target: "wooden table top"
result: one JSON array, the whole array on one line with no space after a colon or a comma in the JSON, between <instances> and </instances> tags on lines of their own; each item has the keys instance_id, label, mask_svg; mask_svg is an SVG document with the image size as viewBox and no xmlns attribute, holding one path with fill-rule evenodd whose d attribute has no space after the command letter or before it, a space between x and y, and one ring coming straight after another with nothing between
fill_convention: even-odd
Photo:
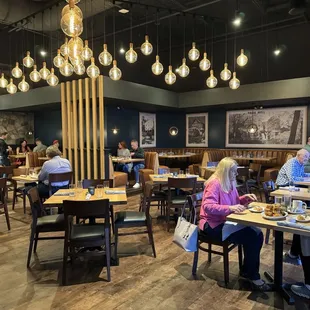
<instances>
[{"instance_id":1,"label":"wooden table top","mask_svg":"<svg viewBox=\"0 0 310 310\"><path fill-rule=\"evenodd\" d=\"M139 162L143 162L146 160L143 158L128 158L130 159L121 158L113 157L112 160L113 162L118 163L124 163Z\"/></svg>"},{"instance_id":2,"label":"wooden table top","mask_svg":"<svg viewBox=\"0 0 310 310\"><path fill-rule=\"evenodd\" d=\"M310 231L304 230L299 229L291 227L279 226L277 224L278 220L268 220L263 218L261 213L253 213L248 210L247 210L240 214L232 214L227 217L227 220L230 221L250 226L255 226L263 228L272 229L284 232L293 233L310 237ZM251 204L259 205L264 207L268 204L264 203L254 202L256 203L251 203L250 205L251 207ZM310 228L310 223L299 223L305 226L309 226Z\"/></svg>"},{"instance_id":3,"label":"wooden table top","mask_svg":"<svg viewBox=\"0 0 310 310\"><path fill-rule=\"evenodd\" d=\"M294 199L307 200L305 201L310 200L310 193L309 193L307 188L300 188L300 191L292 191L280 189L278 189L270 193L271 196L279 196L292 195L290 196Z\"/></svg>"},{"instance_id":4,"label":"wooden table top","mask_svg":"<svg viewBox=\"0 0 310 310\"><path fill-rule=\"evenodd\" d=\"M294 181L294 184L299 185L301 185L310 186L310 178L308 177L304 177L302 181Z\"/></svg>"},{"instance_id":5,"label":"wooden table top","mask_svg":"<svg viewBox=\"0 0 310 310\"><path fill-rule=\"evenodd\" d=\"M48 198L44 203L45 205L62 204L64 200L86 201L86 195L88 191L87 189L82 189L81 193L77 194L78 190L79 189L61 189L56 192L59 193L68 193L68 195L66 196L55 196L55 194ZM105 191L106 189L103 190L103 197L101 198L97 198L96 195L92 195L90 199L91 201L96 200L109 199L110 203L111 204L115 205L116 204L126 204L127 202L127 198L126 189L124 188L109 188L106 190L125 190L125 194L106 194ZM69 192L71 192L74 191L76 196L72 197L69 196Z\"/></svg>"},{"instance_id":6,"label":"wooden table top","mask_svg":"<svg viewBox=\"0 0 310 310\"><path fill-rule=\"evenodd\" d=\"M197 155L195 154L177 154L175 155L159 155L159 158L186 158L191 157Z\"/></svg>"},{"instance_id":7,"label":"wooden table top","mask_svg":"<svg viewBox=\"0 0 310 310\"><path fill-rule=\"evenodd\" d=\"M241 157L234 156L230 157L233 158L235 160L241 160L258 161L272 161L277 159L277 157L251 157L253 158L249 157Z\"/></svg>"},{"instance_id":8,"label":"wooden table top","mask_svg":"<svg viewBox=\"0 0 310 310\"><path fill-rule=\"evenodd\" d=\"M31 182L38 182L38 176L34 177L30 177L29 175L22 175L18 176L13 176L12 179L16 181Z\"/></svg>"},{"instance_id":9,"label":"wooden table top","mask_svg":"<svg viewBox=\"0 0 310 310\"><path fill-rule=\"evenodd\" d=\"M26 154L20 154L16 155L9 155L9 157L17 159L26 159Z\"/></svg>"},{"instance_id":10,"label":"wooden table top","mask_svg":"<svg viewBox=\"0 0 310 310\"><path fill-rule=\"evenodd\" d=\"M168 177L172 177L174 176L168 175L160 175L164 177L155 177L159 175L154 174L150 174L149 176L151 181L154 183L159 184L164 184L168 183ZM200 177L197 177L197 182L200 183L205 182L206 180ZM186 175L180 175L182 176L178 176L178 178L186 178Z\"/></svg>"}]
</instances>

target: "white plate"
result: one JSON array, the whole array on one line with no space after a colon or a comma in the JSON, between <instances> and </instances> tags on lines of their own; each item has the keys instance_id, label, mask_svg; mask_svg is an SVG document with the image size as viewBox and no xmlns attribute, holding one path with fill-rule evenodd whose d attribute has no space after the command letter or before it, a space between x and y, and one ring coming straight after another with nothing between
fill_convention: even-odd
<instances>
[{"instance_id":1,"label":"white plate","mask_svg":"<svg viewBox=\"0 0 310 310\"><path fill-rule=\"evenodd\" d=\"M265 213L262 213L262 217L265 219L270 220L280 220L287 219L285 218L289 215L288 214L286 211L285 214L286 215L275 217L266 216Z\"/></svg>"},{"instance_id":2,"label":"white plate","mask_svg":"<svg viewBox=\"0 0 310 310\"><path fill-rule=\"evenodd\" d=\"M259 207L261 208L263 209L260 211L254 210L256 209L254 208L259 206L252 206L253 207L249 208L249 211L253 213L260 213L264 212L264 207Z\"/></svg>"},{"instance_id":3,"label":"white plate","mask_svg":"<svg viewBox=\"0 0 310 310\"><path fill-rule=\"evenodd\" d=\"M310 216L307 216L305 220L298 220L297 217L297 215L295 218L297 222L306 223L310 222Z\"/></svg>"},{"instance_id":4,"label":"white plate","mask_svg":"<svg viewBox=\"0 0 310 310\"><path fill-rule=\"evenodd\" d=\"M300 214L304 214L305 212L305 210L301 211L303 212L298 212L288 211L289 214L298 214L296 215Z\"/></svg>"}]
</instances>

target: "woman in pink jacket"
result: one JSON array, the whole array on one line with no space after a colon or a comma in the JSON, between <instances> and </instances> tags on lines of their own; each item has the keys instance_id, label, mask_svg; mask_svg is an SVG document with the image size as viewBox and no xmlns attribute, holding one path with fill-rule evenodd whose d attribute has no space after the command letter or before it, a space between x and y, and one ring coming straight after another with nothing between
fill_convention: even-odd
<instances>
[{"instance_id":1,"label":"woman in pink jacket","mask_svg":"<svg viewBox=\"0 0 310 310\"><path fill-rule=\"evenodd\" d=\"M240 225L236 226L225 222L228 215L232 213L238 213L244 211L249 202L256 200L256 196L252 194L247 194L243 196L239 197L236 187L237 165L236 161L226 157L220 161L214 174L207 180L204 192L200 214L199 228L215 239L222 240L227 239L234 243L243 245L244 255L244 263L240 275L250 280L253 288L262 291L268 291L272 288L262 280L259 273L260 253L263 243L263 234L259 229L252 227L247 227Z\"/></svg>"}]
</instances>

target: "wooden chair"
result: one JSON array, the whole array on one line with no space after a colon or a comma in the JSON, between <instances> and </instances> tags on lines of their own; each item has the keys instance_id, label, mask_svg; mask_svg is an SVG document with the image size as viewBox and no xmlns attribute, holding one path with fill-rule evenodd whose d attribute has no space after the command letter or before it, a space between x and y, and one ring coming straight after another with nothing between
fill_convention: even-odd
<instances>
[{"instance_id":1,"label":"wooden chair","mask_svg":"<svg viewBox=\"0 0 310 310\"><path fill-rule=\"evenodd\" d=\"M201 250L208 253L208 263L211 263L212 254L216 254L222 256L223 256L224 272L224 276L225 286L227 286L229 282L229 254L232 250L238 246L239 269L241 270L242 266L242 246L240 245L234 244L226 240L223 241L215 240L207 235L207 234L200 230L199 231L198 238L197 243L198 241L198 250L194 253L194 257L192 269L192 275L196 275L197 268L198 262L199 250ZM203 192L202 192L189 196L188 197L188 203L191 213L197 215L196 217L192 216L193 219L196 218L195 224L197 224L199 218L200 208ZM212 250L212 245L218 246L222 247L222 251ZM203 242L204 243L208 244L208 249L202 246Z\"/></svg>"},{"instance_id":2,"label":"wooden chair","mask_svg":"<svg viewBox=\"0 0 310 310\"><path fill-rule=\"evenodd\" d=\"M6 219L8 230L10 230L10 223L8 211L7 204L7 178L0 178L0 209L3 209Z\"/></svg>"},{"instance_id":3,"label":"wooden chair","mask_svg":"<svg viewBox=\"0 0 310 310\"><path fill-rule=\"evenodd\" d=\"M7 178L7 189L6 187L7 193L7 198L9 192L13 192L13 197L12 210L14 210L15 206L15 190L17 186L16 182L13 179L12 181L13 171L15 167L16 166L0 166L0 177L3 178L1 177Z\"/></svg>"},{"instance_id":4,"label":"wooden chair","mask_svg":"<svg viewBox=\"0 0 310 310\"><path fill-rule=\"evenodd\" d=\"M69 255L72 261L77 256L100 255L105 254L106 258L107 272L107 280L111 282L110 267L111 254L110 241L110 218L109 199L102 199L104 200L86 201L63 201L65 222L65 238L63 256L62 285L66 285L66 273L67 267L66 265L68 257ZM82 218L89 217L97 217L104 218L104 224L73 224L73 218L74 216ZM98 252L97 251L83 252L76 252L74 248L80 248L83 247L100 247L105 249Z\"/></svg>"},{"instance_id":5,"label":"wooden chair","mask_svg":"<svg viewBox=\"0 0 310 310\"><path fill-rule=\"evenodd\" d=\"M154 241L152 227L152 219L150 213L149 214L151 203L151 199L153 192L153 188L151 183L146 182L145 189L146 187L145 193L148 198L144 200L145 204L143 208L145 210L142 212L128 211L116 212L115 217L115 239L114 258L118 263L117 247L118 249L118 237L120 236L136 234L148 233L149 241L152 247L153 251L154 258L156 258L156 254ZM137 227L146 227L147 231L123 233L119 234L119 229L130 228L135 228Z\"/></svg>"},{"instance_id":6,"label":"wooden chair","mask_svg":"<svg viewBox=\"0 0 310 310\"><path fill-rule=\"evenodd\" d=\"M169 231L170 221L171 210L173 210L173 215L175 216L179 215L181 209L184 205L184 204L187 200L187 196L185 195L177 195L178 191L179 193L182 188L190 189L194 194L196 192L196 188L197 178L195 177L192 177L188 178L168 178L168 201L166 205L166 215L167 231Z\"/></svg>"},{"instance_id":7,"label":"wooden chair","mask_svg":"<svg viewBox=\"0 0 310 310\"><path fill-rule=\"evenodd\" d=\"M33 187L27 192L27 196L29 200L31 207L32 215L32 219L29 248L28 251L27 268L29 268L32 254L32 248L34 253L36 252L38 240L43 240L64 239L64 236L55 236L39 237L39 233L46 233L63 231L65 230L64 221L64 215L62 214L50 215L46 215L41 202L38 191L37 187Z\"/></svg>"},{"instance_id":8,"label":"wooden chair","mask_svg":"<svg viewBox=\"0 0 310 310\"><path fill-rule=\"evenodd\" d=\"M72 182L73 172L67 172L63 173L50 173L49 176L49 197L53 195L53 188L52 183L61 182L68 182L68 186L69 188L69 184Z\"/></svg>"},{"instance_id":9,"label":"wooden chair","mask_svg":"<svg viewBox=\"0 0 310 310\"><path fill-rule=\"evenodd\" d=\"M236 187L240 195L249 193L248 183L249 177L249 168L247 167L238 167L237 172L238 172L237 181L237 185Z\"/></svg>"},{"instance_id":10,"label":"wooden chair","mask_svg":"<svg viewBox=\"0 0 310 310\"><path fill-rule=\"evenodd\" d=\"M26 183L22 186L18 186L18 184L15 180L14 182L15 188L13 206L13 211L15 207L15 200L16 202L18 198L21 198L23 202L23 206L24 214L26 214L26 195L25 188L27 183ZM15 168L17 169L13 169L13 176L28 175L28 168Z\"/></svg>"}]
</instances>

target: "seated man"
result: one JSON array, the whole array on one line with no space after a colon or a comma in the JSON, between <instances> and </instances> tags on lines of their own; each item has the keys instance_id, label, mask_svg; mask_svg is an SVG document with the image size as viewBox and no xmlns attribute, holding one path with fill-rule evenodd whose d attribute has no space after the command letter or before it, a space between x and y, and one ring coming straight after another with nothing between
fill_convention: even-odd
<instances>
[{"instance_id":1,"label":"seated man","mask_svg":"<svg viewBox=\"0 0 310 310\"><path fill-rule=\"evenodd\" d=\"M132 140L131 143L131 148L130 152L131 158L139 158L143 159L144 157L144 150L140 147L138 145L138 141L136 140ZM133 187L133 188L137 189L140 188L139 177L139 170L145 168L144 162L142 161L140 162L134 162L133 164L133 168L135 176L135 182L136 182ZM130 164L126 164L124 167L123 171L129 173L131 172L131 166Z\"/></svg>"},{"instance_id":2,"label":"seated man","mask_svg":"<svg viewBox=\"0 0 310 310\"><path fill-rule=\"evenodd\" d=\"M37 138L36 137L35 144L36 142L36 147L34 147L33 152L41 152L47 149L47 148L48 147L43 144L42 143L41 139Z\"/></svg>"},{"instance_id":3,"label":"seated man","mask_svg":"<svg viewBox=\"0 0 310 310\"><path fill-rule=\"evenodd\" d=\"M277 178L276 183L279 186L285 186L289 185L290 182L294 182L295 177L303 177L304 175L304 165L308 162L309 158L309 154L310 155L308 151L304 149L300 149L297 153L296 157L290 159L282 166L280 170Z\"/></svg>"},{"instance_id":4,"label":"seated man","mask_svg":"<svg viewBox=\"0 0 310 310\"><path fill-rule=\"evenodd\" d=\"M59 142L58 140L54 140L52 145L47 148L47 150L53 149L57 151L60 156L62 155L61 151L59 149Z\"/></svg>"}]
</instances>

